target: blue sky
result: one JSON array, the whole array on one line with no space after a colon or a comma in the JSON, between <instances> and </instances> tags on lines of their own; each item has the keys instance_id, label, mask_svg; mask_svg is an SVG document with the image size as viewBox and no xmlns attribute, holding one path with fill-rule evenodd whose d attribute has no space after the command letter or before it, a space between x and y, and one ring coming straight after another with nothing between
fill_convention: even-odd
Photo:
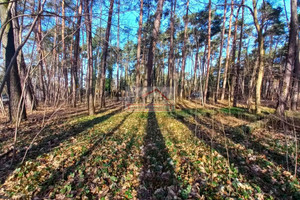
<instances>
[{"instance_id":1,"label":"blue sky","mask_svg":"<svg viewBox=\"0 0 300 200\"><path fill-rule=\"evenodd\" d=\"M125 32L129 30L129 39L136 43L137 41L138 20L139 14L139 1L121 0L120 29L120 43L121 49L127 41L128 34ZM94 33L100 25L100 7L102 7L102 16L101 18L102 22L101 26L105 28L106 26L108 12L109 2L108 0L102 0L100 4L99 0L94 0L95 3L93 7L93 13L92 28ZM189 14L193 13L198 12L204 9L208 3L208 0L190 0L190 5ZM115 0L113 19L111 33L112 40L111 41L113 45L116 45L117 31L117 5ZM177 4L176 13L181 19L185 13L185 7L186 1L177 0ZM288 18L290 15L290 0L271 0L273 7L279 6L283 8L283 1L286 2ZM55 25L55 21L54 17L45 19L42 21L43 25L43 30L48 30ZM249 24L253 24L253 20L248 9L245 9L245 22ZM166 29L169 22L169 17L163 17L161 23L161 31L164 31ZM186 68L186 72L190 72L192 65L192 58L188 56ZM25 54L30 54L32 50L32 42L29 42L24 49ZM224 1L216 0L212 0L212 9L216 9L216 5L224 4ZM167 1L165 1L164 6L164 10L170 9L170 3ZM252 0L246 0L247 5L252 8ZM70 11L65 15L69 16L74 16L74 11ZM221 14L223 13L223 8L218 6L218 13ZM156 9L156 5L155 4L151 9L152 15ZM24 21L30 24L30 22L33 20L27 19ZM252 42L249 47L250 51L254 44ZM227 17L229 18L230 10L228 9L227 13ZM258 0L259 6L262 2L262 0ZM144 13L144 23L146 19L146 17ZM227 3L230 3L230 0L227 0ZM281 19L285 22L285 18ZM25 36L26 32L22 35ZM227 21L227 27L228 25L228 20ZM27 12L32 12L28 10ZM225 45L227 42L225 40Z\"/></svg>"}]
</instances>

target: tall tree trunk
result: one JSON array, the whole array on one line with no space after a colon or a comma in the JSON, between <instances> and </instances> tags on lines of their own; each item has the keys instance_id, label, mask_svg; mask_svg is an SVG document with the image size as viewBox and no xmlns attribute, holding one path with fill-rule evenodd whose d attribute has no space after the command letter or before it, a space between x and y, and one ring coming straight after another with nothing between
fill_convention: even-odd
<instances>
[{"instance_id":1,"label":"tall tree trunk","mask_svg":"<svg viewBox=\"0 0 300 200\"><path fill-rule=\"evenodd\" d=\"M241 6L242 4L242 17L241 21L240 36L239 46L238 57L238 62L236 66L236 82L233 94L233 106L236 107L237 105L237 101L239 100L240 96L239 87L240 79L241 61L241 53L243 41L243 37L244 21L244 6L245 0L243 0Z\"/></svg>"},{"instance_id":2,"label":"tall tree trunk","mask_svg":"<svg viewBox=\"0 0 300 200\"><path fill-rule=\"evenodd\" d=\"M108 16L106 32L105 37L104 43L102 56L101 63L101 72L100 89L99 87L100 93L100 108L105 107L105 82L106 68L108 52L109 39L110 35L111 23L113 11L114 0L110 0L109 14Z\"/></svg>"},{"instance_id":3,"label":"tall tree trunk","mask_svg":"<svg viewBox=\"0 0 300 200\"><path fill-rule=\"evenodd\" d=\"M81 22L82 6L82 2L83 1L79 0L79 6L77 14L78 15L77 19L77 23L75 28L76 30L75 34L74 51L74 55L73 64L72 69L73 67L72 74L73 89L72 101L73 107L76 107L77 97L77 89L79 88L78 85L78 67L79 53L79 49L80 31Z\"/></svg>"},{"instance_id":4,"label":"tall tree trunk","mask_svg":"<svg viewBox=\"0 0 300 200\"><path fill-rule=\"evenodd\" d=\"M187 0L186 7L186 13L184 21L184 42L182 52L182 58L181 73L180 94L180 99L184 98L185 94L185 71L186 59L187 41L188 37L187 35L188 25L188 18L189 4L189 0Z\"/></svg>"},{"instance_id":5,"label":"tall tree trunk","mask_svg":"<svg viewBox=\"0 0 300 200\"><path fill-rule=\"evenodd\" d=\"M259 53L258 75L257 78L256 82L255 99L255 111L257 114L261 113L261 107L260 109L261 99L261 92L262 82L264 74L264 39L263 30L258 21L257 10L257 4L256 0L253 0L253 16L254 22L258 35Z\"/></svg>"},{"instance_id":6,"label":"tall tree trunk","mask_svg":"<svg viewBox=\"0 0 300 200\"><path fill-rule=\"evenodd\" d=\"M227 0L225 0L224 3L224 7L223 20L221 36L219 56L218 68L218 72L216 84L216 91L215 100L216 104L219 97L220 80L221 74L222 57L223 48L224 44L224 40L225 30L226 29L225 25L226 21L227 5Z\"/></svg>"},{"instance_id":7,"label":"tall tree trunk","mask_svg":"<svg viewBox=\"0 0 300 200\"><path fill-rule=\"evenodd\" d=\"M119 79L120 63L119 64L120 50L120 0L118 0L118 19L117 36L117 68L116 73L117 71L117 88L116 86L117 92L117 101L119 101L119 93L120 89L119 85L120 87L119 81L120 83ZM143 4L143 0L141 0L141 4ZM139 78L137 73L137 75L137 81ZM139 60L138 61L139 63Z\"/></svg>"},{"instance_id":8,"label":"tall tree trunk","mask_svg":"<svg viewBox=\"0 0 300 200\"><path fill-rule=\"evenodd\" d=\"M297 39L298 44L297 47L295 65L293 80L292 97L292 101L291 108L294 112L295 111L297 110L297 106L299 98L299 88L300 70L300 60L299 43L299 36Z\"/></svg>"},{"instance_id":9,"label":"tall tree trunk","mask_svg":"<svg viewBox=\"0 0 300 200\"><path fill-rule=\"evenodd\" d=\"M170 23L170 47L168 61L168 81L167 85L171 87L176 87L173 85L174 79L174 34L175 30L174 25L174 16L176 8L176 0L171 0L171 6Z\"/></svg>"},{"instance_id":10,"label":"tall tree trunk","mask_svg":"<svg viewBox=\"0 0 300 200\"><path fill-rule=\"evenodd\" d=\"M231 84L228 84L230 92L229 93L229 97L228 99L230 105L231 101L231 98L233 95L234 90L236 82L236 63L235 64L236 56L236 48L237 32L238 18L240 7L240 5L237 10L235 23L234 28L234 35L232 45L232 55L231 62L230 66L231 66L229 70L232 73L228 73L231 74L231 77L228 74L228 81L231 78Z\"/></svg>"},{"instance_id":11,"label":"tall tree trunk","mask_svg":"<svg viewBox=\"0 0 300 200\"><path fill-rule=\"evenodd\" d=\"M152 78L153 62L155 54L156 45L158 37L160 27L160 23L163 9L163 6L164 0L158 0L156 13L155 14L155 18L152 33L151 38L149 51L148 55L147 72L147 86L150 87L151 87L152 83Z\"/></svg>"},{"instance_id":12,"label":"tall tree trunk","mask_svg":"<svg viewBox=\"0 0 300 200\"><path fill-rule=\"evenodd\" d=\"M233 12L233 8L234 10L233 3L234 3L233 0L231 0L231 10L229 24L228 36L227 43L226 53L225 68L223 76L224 78L223 77L223 82L222 91L221 100L224 100L225 96L226 87L227 81L227 77L229 62L229 58L230 52L229 47L230 49L231 33L232 20Z\"/></svg>"},{"instance_id":13,"label":"tall tree trunk","mask_svg":"<svg viewBox=\"0 0 300 200\"><path fill-rule=\"evenodd\" d=\"M197 45L196 50L195 58L194 69L193 83L193 87L192 88L193 92L196 92L197 88L197 73L198 61L199 49L199 45L197 41L196 43L196 47Z\"/></svg>"},{"instance_id":14,"label":"tall tree trunk","mask_svg":"<svg viewBox=\"0 0 300 200\"><path fill-rule=\"evenodd\" d=\"M31 110L36 110L37 105L37 101L35 96L34 93L33 86L31 81L31 77L27 76L29 77L26 78L28 72L25 61L22 49L19 54L17 59L18 69L20 77L22 87L20 87L25 89L25 95L24 95L26 103L27 108ZM18 18L15 18L17 15L17 3L15 2L12 7L11 12L13 19L14 17L13 24L15 48L15 49L20 45L22 36L22 31L20 27ZM25 88L24 86L25 83Z\"/></svg>"},{"instance_id":15,"label":"tall tree trunk","mask_svg":"<svg viewBox=\"0 0 300 200\"><path fill-rule=\"evenodd\" d=\"M281 93L278 101L278 105L276 111L276 112L279 116L283 116L284 115L284 111L287 106L286 104L290 90L290 85L293 71L298 52L297 51L298 46L297 41L298 27L297 4L297 0L291 0L291 21L290 25L289 42L288 53L286 61L286 66L284 75L283 79L283 83L281 87L280 93Z\"/></svg>"},{"instance_id":16,"label":"tall tree trunk","mask_svg":"<svg viewBox=\"0 0 300 200\"><path fill-rule=\"evenodd\" d=\"M66 102L69 102L68 83L68 68L66 64L66 53L65 36L65 0L62 0L62 52L63 56L62 57L62 66L65 84L65 92L64 97Z\"/></svg>"},{"instance_id":17,"label":"tall tree trunk","mask_svg":"<svg viewBox=\"0 0 300 200\"><path fill-rule=\"evenodd\" d=\"M7 89L9 97L9 115L10 121L14 122L17 118L18 116L22 119L26 119L26 110L23 103L21 101L21 106L20 111L22 111L19 116L18 112L19 104L19 103L21 96L21 90L20 79L18 71L17 61L16 60L13 64L12 68L6 81L7 85ZM15 53L14 39L13 28L12 22L10 21L6 26L3 33L2 40L2 50L4 57L4 61L6 69L7 70L11 60L13 57ZM11 13L8 9L9 9L8 4L8 0L0 0L0 14L1 24L5 23L9 20L11 20ZM5 14L7 13L8 15Z\"/></svg>"},{"instance_id":18,"label":"tall tree trunk","mask_svg":"<svg viewBox=\"0 0 300 200\"><path fill-rule=\"evenodd\" d=\"M233 73L232 74L232 80L231 89L232 93L230 94L231 98L233 95L233 106L236 107L237 105L237 96L234 95L238 95L239 74L239 63L238 63L235 62L236 55L237 37L238 18L240 8L241 8L244 2L242 2L241 7L240 5L237 11L235 24L234 35L233 43L233 47L232 54L233 52L232 61L232 69ZM238 57L238 62L239 62L239 58ZM242 40L241 38L240 42ZM241 31L242 33L242 30ZM240 44L241 46L241 43ZM239 55L240 57L240 54Z\"/></svg>"},{"instance_id":19,"label":"tall tree trunk","mask_svg":"<svg viewBox=\"0 0 300 200\"><path fill-rule=\"evenodd\" d=\"M209 78L210 68L210 64L211 48L211 0L209 0L209 8L208 25L208 36L207 41L208 39L207 52L207 65L206 80L205 84L203 100L204 104L206 103L206 99L210 97L208 95L207 97L208 88Z\"/></svg>"},{"instance_id":20,"label":"tall tree trunk","mask_svg":"<svg viewBox=\"0 0 300 200\"><path fill-rule=\"evenodd\" d=\"M85 9L85 19L86 29L87 45L88 63L87 86L87 98L88 109L89 115L93 115L95 114L94 99L93 80L93 60L92 45L91 22L90 9L92 12L92 1L90 6L89 7L89 2L91 1L85 0L84 11Z\"/></svg>"},{"instance_id":21,"label":"tall tree trunk","mask_svg":"<svg viewBox=\"0 0 300 200\"><path fill-rule=\"evenodd\" d=\"M141 57L140 59L141 52L141 48L142 38L141 33L142 35L143 16L143 0L140 0L140 12L139 21L138 38L137 55L136 75L136 89L137 87L136 94L136 100L137 100L139 96L140 78L140 73Z\"/></svg>"},{"instance_id":22,"label":"tall tree trunk","mask_svg":"<svg viewBox=\"0 0 300 200\"><path fill-rule=\"evenodd\" d=\"M42 102L44 102L45 104L46 98L46 90L45 86L44 71L44 67L45 67L44 63L43 54L42 37L42 33L41 18L39 18L37 24L37 29L35 33L38 45L39 62L38 67L39 65L39 88L42 93ZM39 0L38 6L38 10L40 9L41 3Z\"/></svg>"},{"instance_id":23,"label":"tall tree trunk","mask_svg":"<svg viewBox=\"0 0 300 200\"><path fill-rule=\"evenodd\" d=\"M52 85L53 91L53 93L52 102L54 106L56 102L57 93L56 95L56 88L60 87L58 86L60 85L56 82L56 78L58 74L58 61L57 48L53 48L53 68L52 81L53 87ZM59 17L55 16L55 22L56 26L54 30L53 46L55 47L57 45L58 31L58 27L57 29L58 23L58 18ZM58 11L57 0L54 1L55 12L57 13Z\"/></svg>"},{"instance_id":24,"label":"tall tree trunk","mask_svg":"<svg viewBox=\"0 0 300 200\"><path fill-rule=\"evenodd\" d=\"M95 106L96 104L96 100L99 100L99 98L101 94L100 89L101 73L101 60L99 65L98 63L97 66L96 84L95 91ZM100 41L99 48L97 51L97 59L100 55L100 48L101 50L103 46L102 39L102 30L101 27L99 32L100 37ZM100 6L100 25L98 26L102 27L102 11L103 13L102 3Z\"/></svg>"},{"instance_id":25,"label":"tall tree trunk","mask_svg":"<svg viewBox=\"0 0 300 200\"><path fill-rule=\"evenodd\" d=\"M250 80L248 84L248 89L247 104L248 110L251 111L252 101L254 86L254 82L256 79L257 70L259 66L259 56L257 56L257 57L254 64L251 76L250 75Z\"/></svg>"},{"instance_id":26,"label":"tall tree trunk","mask_svg":"<svg viewBox=\"0 0 300 200\"><path fill-rule=\"evenodd\" d=\"M174 64L174 14L176 5L174 6L174 0L171 0L171 5L170 22L170 39L169 41L170 45L169 49L168 64L168 68L167 85L172 88L174 76L173 62ZM176 3L176 1L177 0L175 0L175 5Z\"/></svg>"}]
</instances>

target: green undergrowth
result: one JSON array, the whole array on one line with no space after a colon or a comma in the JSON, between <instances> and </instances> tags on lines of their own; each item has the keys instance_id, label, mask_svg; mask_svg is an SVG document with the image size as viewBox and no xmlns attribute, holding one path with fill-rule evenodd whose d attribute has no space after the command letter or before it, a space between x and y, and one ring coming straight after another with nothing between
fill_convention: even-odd
<instances>
[{"instance_id":1,"label":"green undergrowth","mask_svg":"<svg viewBox=\"0 0 300 200\"><path fill-rule=\"evenodd\" d=\"M33 149L37 155L28 157L25 163L16 167L1 186L0 195L10 198L19 198L28 199L33 198L72 199L235 199L282 199L299 197L299 179L292 176L293 168L285 168L285 146L280 139L274 139L274 135L269 134L265 131L261 133L257 130L249 134L241 126L252 122L238 119L245 111L241 109L224 109L219 111L210 109L186 109L173 112L121 112L117 110L112 110L89 117L79 117L69 121L59 129L55 127L51 127L44 133L44 137L52 137L51 141L41 137ZM291 156L295 149L287 149ZM263 133L265 137L257 137Z\"/></svg>"}]
</instances>

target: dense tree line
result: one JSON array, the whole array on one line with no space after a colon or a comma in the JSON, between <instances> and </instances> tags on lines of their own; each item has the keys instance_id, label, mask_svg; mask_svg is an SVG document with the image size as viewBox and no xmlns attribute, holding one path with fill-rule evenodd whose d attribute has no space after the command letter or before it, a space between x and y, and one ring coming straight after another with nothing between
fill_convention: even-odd
<instances>
[{"instance_id":1,"label":"dense tree line","mask_svg":"<svg viewBox=\"0 0 300 200\"><path fill-rule=\"evenodd\" d=\"M100 0L58 0L52 1L38 0L18 1L0 0L1 20L1 59L2 73L0 93L9 95L9 117L12 122L18 119L26 119L26 111L38 109L38 105L56 106L63 103L76 107L79 102L86 102L90 116L95 113L95 106L105 107L105 98L116 96L118 101L127 86L164 86L175 87L177 99L186 99L198 92L203 99L203 104L227 100L235 107L240 103L248 105L249 110L253 109L257 113L261 113L261 102L271 102L277 109L277 114L282 116L286 109L296 110L299 103L299 29L297 9L300 3L295 0L284 0L280 2L271 0L265 1L227 0L223 1L211 0L204 1L155 0L128 1L112 0L108 1ZM127 13L137 13L136 22ZM127 24L125 18L129 18Z\"/></svg>"}]
</instances>

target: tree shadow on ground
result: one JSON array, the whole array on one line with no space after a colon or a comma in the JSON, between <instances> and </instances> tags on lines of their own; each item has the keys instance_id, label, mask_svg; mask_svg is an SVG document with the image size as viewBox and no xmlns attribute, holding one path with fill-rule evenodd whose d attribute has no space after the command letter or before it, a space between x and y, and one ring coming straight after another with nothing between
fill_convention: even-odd
<instances>
[{"instance_id":1,"label":"tree shadow on ground","mask_svg":"<svg viewBox=\"0 0 300 200\"><path fill-rule=\"evenodd\" d=\"M102 116L96 117L90 120L85 121L81 123L76 123L76 125L71 125L67 126L64 130L55 134L50 134L42 139L38 144L34 144L28 152L25 161L31 159L35 159L39 156L43 154L48 153L53 149L58 146L63 142L68 139L75 136L80 133L88 129L93 127L93 126L106 120L118 113L121 112L121 108L118 108L107 114ZM12 159L12 155L7 156L5 159L0 160L0 164L4 167L0 169L1 184L3 183L10 174L15 169L19 166L22 159L25 153L26 149L22 149L16 153L15 162L9 167L8 162ZM6 166L3 165L6 163Z\"/></svg>"},{"instance_id":2,"label":"tree shadow on ground","mask_svg":"<svg viewBox=\"0 0 300 200\"><path fill-rule=\"evenodd\" d=\"M297 192L293 189L289 188L285 189L285 191L282 190L283 186L281 182L275 181L271 178L274 176L268 172L270 171L262 170L261 167L264 168L268 166L261 166L265 163L260 163L256 161L249 161L246 154L245 156L241 151L234 148L228 148L228 153L230 162L235 164L239 171L239 173L243 174L247 179L249 181L257 185L267 194L269 194L270 190L276 187L276 191L275 196L282 198L287 196L291 196L296 195ZM196 136L200 139L205 142L207 146L211 146L211 135L215 130L216 126L212 127L210 123L196 116L197 126L197 131ZM182 123L193 132L195 132L196 124L191 122L181 115L174 112L170 114L176 119ZM224 141L220 141L214 140L212 148L216 150L220 154L227 159L227 150ZM207 128L199 130L201 126ZM233 134L231 133L225 135L227 137ZM244 147L247 148L249 145ZM228 138L231 139L231 137Z\"/></svg>"},{"instance_id":3,"label":"tree shadow on ground","mask_svg":"<svg viewBox=\"0 0 300 200\"><path fill-rule=\"evenodd\" d=\"M263 119L266 113L258 115L250 112L245 108L241 107L228 107L228 104L225 108L224 106L218 107L214 107L210 105L206 105L209 107L203 108L192 108L189 106L184 102L182 102L179 106L182 110L186 112L190 112L191 110L195 111L195 110L199 111L199 110L203 112L201 113L213 113L218 114L216 113L221 113L228 116L233 116L238 119L250 122L254 122Z\"/></svg>"},{"instance_id":4,"label":"tree shadow on ground","mask_svg":"<svg viewBox=\"0 0 300 200\"><path fill-rule=\"evenodd\" d=\"M205 117L200 118L198 116L195 118L199 124L204 125L209 129L213 129L219 132L219 133L223 133L223 128L224 126L224 131L226 135L226 137L230 139L237 144L241 144L241 145L245 146L246 149L251 149L256 153L265 155L269 160L277 164L277 165L281 165L284 168L289 171L289 170L294 169L294 162L291 158L287 158L286 155L282 154L270 149L261 143L262 142L257 141L255 136L248 131L251 131L247 125L243 125L235 127L230 126L225 124L222 124L221 121L216 118L213 118L214 126L213 128L211 122L212 120L211 115L206 114ZM195 117L195 113L190 110L184 110L184 112L190 115ZM177 118L183 119L184 117L185 116L179 115L177 115ZM287 166L286 161L288 159L289 166ZM296 176L299 177L299 174Z\"/></svg>"},{"instance_id":5,"label":"tree shadow on ground","mask_svg":"<svg viewBox=\"0 0 300 200\"><path fill-rule=\"evenodd\" d=\"M46 129L50 128L54 126L59 126L63 124L68 120L70 120L83 117L88 116L88 111L86 110L86 106L79 105L77 108L70 108L66 107L62 108L56 112L55 110L49 111L48 110L46 114L44 113L33 114L28 116L28 120L21 123L19 128L18 137L18 144L20 144L20 148L24 148L28 145L28 141L32 136L38 132L42 125L44 121L50 120L51 123L44 128ZM0 129L0 135L3 131L3 137L0 138L0 144L13 139L15 127L8 124L10 126L5 126ZM102 108L96 111L96 115L107 111L121 106L121 102L113 102L108 105L104 108ZM12 152L12 149L9 151L1 153L0 160L7 155Z\"/></svg>"},{"instance_id":6,"label":"tree shadow on ground","mask_svg":"<svg viewBox=\"0 0 300 200\"><path fill-rule=\"evenodd\" d=\"M41 189L35 196L40 197L48 196L47 195L50 186L53 186L58 183L62 180L66 180L67 178L75 169L86 161L87 161L89 157L97 147L102 144L102 142L112 136L121 126L132 113L128 113L122 120L119 124L115 126L112 130L107 133L99 135L99 137L94 143L91 147L82 153L77 161L72 165L66 168L65 169L64 164L68 159L68 158L63 161L59 168L51 172L51 174L49 178L45 181L39 185ZM73 182L72 184L73 188L77 182Z\"/></svg>"},{"instance_id":7,"label":"tree shadow on ground","mask_svg":"<svg viewBox=\"0 0 300 200\"><path fill-rule=\"evenodd\" d=\"M146 134L144 137L143 152L143 157L142 159L143 167L140 174L140 185L138 189L138 199L161 199L172 198L170 190L174 191L178 190L178 184L175 175L174 169L172 164L172 160L168 152L163 136L159 127L155 112L151 108L151 103L149 109L147 121Z\"/></svg>"}]
</instances>

